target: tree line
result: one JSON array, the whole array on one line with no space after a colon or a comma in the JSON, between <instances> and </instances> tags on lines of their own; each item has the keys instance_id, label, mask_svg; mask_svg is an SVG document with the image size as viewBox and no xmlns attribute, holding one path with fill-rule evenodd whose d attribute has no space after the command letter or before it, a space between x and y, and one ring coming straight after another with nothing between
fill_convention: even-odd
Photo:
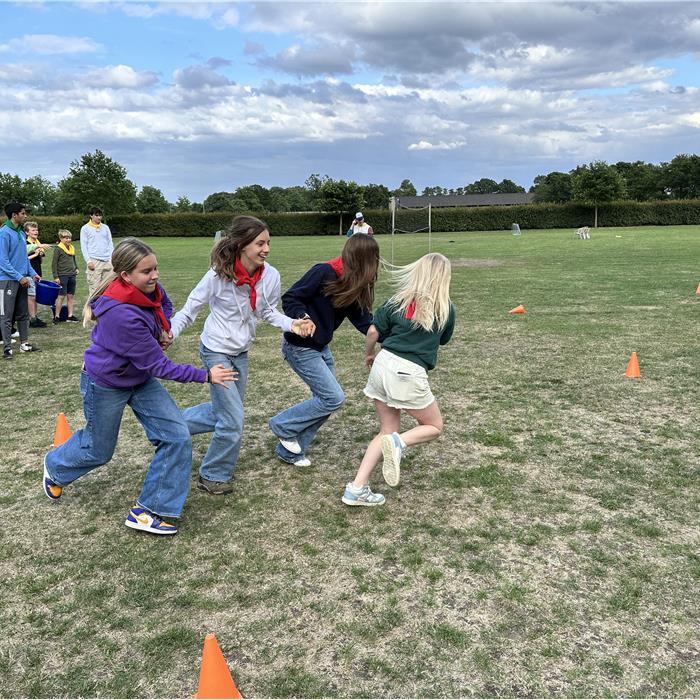
<instances>
[{"instance_id":1,"label":"tree line","mask_svg":"<svg viewBox=\"0 0 700 700\"><path fill-rule=\"evenodd\" d=\"M362 185L352 181L335 180L326 175L312 174L300 186L267 188L258 184L246 185L233 190L214 192L200 203L190 201L184 194L171 204L157 186L145 185L139 190L129 178L126 169L101 151L95 150L72 162L68 174L55 185L40 175L23 179L16 175L0 172L0 202L21 201L33 213L46 215L83 214L92 206L99 206L108 214L203 212L350 212L361 209L386 209L392 196L417 196L417 190L409 179L404 179L396 189L373 183ZM535 177L530 190L536 202L547 203L585 202L595 204L619 200L654 201L668 199L690 199L700 197L700 155L680 154L667 163L621 162L610 165L602 160L579 166L568 172L555 171ZM526 192L524 188L507 178L499 182L485 177L465 186L447 189L440 186L424 187L422 196L458 195Z\"/></svg>"}]
</instances>

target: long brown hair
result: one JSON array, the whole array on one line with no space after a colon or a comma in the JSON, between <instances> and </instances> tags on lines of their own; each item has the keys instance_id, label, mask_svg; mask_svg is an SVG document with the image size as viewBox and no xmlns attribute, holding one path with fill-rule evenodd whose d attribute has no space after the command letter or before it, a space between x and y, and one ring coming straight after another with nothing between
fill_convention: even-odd
<instances>
[{"instance_id":1,"label":"long brown hair","mask_svg":"<svg viewBox=\"0 0 700 700\"><path fill-rule=\"evenodd\" d=\"M377 277L380 258L379 253L379 246L373 237L363 234L356 234L348 239L342 251L343 273L341 277L326 284L324 288L324 294L330 298L333 306L337 308L347 307L356 302L364 311L371 311L374 301L374 288Z\"/></svg>"},{"instance_id":2,"label":"long brown hair","mask_svg":"<svg viewBox=\"0 0 700 700\"><path fill-rule=\"evenodd\" d=\"M211 255L211 266L217 275L228 280L235 280L235 260L240 257L242 249L253 241L264 231L269 230L267 224L258 218L246 215L239 215L234 218L212 250Z\"/></svg>"}]
</instances>

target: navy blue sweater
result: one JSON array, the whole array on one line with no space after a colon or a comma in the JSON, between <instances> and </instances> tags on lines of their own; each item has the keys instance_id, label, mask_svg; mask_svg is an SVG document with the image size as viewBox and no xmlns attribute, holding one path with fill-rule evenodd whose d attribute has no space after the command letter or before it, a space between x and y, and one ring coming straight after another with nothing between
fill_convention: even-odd
<instances>
[{"instance_id":1,"label":"navy blue sweater","mask_svg":"<svg viewBox=\"0 0 700 700\"><path fill-rule=\"evenodd\" d=\"M284 311L287 316L296 319L308 314L317 327L313 337L304 338L289 332L284 333L285 339L292 344L303 347L307 347L320 351L331 342L334 332L346 317L361 333L366 334L373 321L372 313L361 309L357 303L341 308L335 308L323 291L326 284L337 279L334 269L327 263L319 263L310 268L298 281L283 294L282 301Z\"/></svg>"}]
</instances>

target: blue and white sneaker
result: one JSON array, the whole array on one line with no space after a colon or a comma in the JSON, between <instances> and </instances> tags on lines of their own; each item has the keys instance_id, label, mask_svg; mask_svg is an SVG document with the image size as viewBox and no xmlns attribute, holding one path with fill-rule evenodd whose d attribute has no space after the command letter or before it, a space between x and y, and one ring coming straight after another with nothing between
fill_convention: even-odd
<instances>
[{"instance_id":1,"label":"blue and white sneaker","mask_svg":"<svg viewBox=\"0 0 700 700\"><path fill-rule=\"evenodd\" d=\"M43 464L43 488L46 495L51 501L56 502L61 498L63 487L52 480L48 472L46 464L46 457L44 457Z\"/></svg>"},{"instance_id":2,"label":"blue and white sneaker","mask_svg":"<svg viewBox=\"0 0 700 700\"><path fill-rule=\"evenodd\" d=\"M384 460L382 470L383 476L387 484L391 486L398 486L400 479L400 464L402 456L402 442L397 432L391 434L382 436L380 443Z\"/></svg>"},{"instance_id":3,"label":"blue and white sneaker","mask_svg":"<svg viewBox=\"0 0 700 700\"><path fill-rule=\"evenodd\" d=\"M377 506L385 503L385 497L381 494L372 492L368 484L365 484L359 489L353 486L352 482L348 482L344 493L341 500L345 504L351 506Z\"/></svg>"},{"instance_id":4,"label":"blue and white sneaker","mask_svg":"<svg viewBox=\"0 0 700 700\"><path fill-rule=\"evenodd\" d=\"M130 511L125 521L125 525L130 528L147 532L158 535L173 535L177 533L177 527L162 520L160 516L145 509L140 507L133 507Z\"/></svg>"}]
</instances>

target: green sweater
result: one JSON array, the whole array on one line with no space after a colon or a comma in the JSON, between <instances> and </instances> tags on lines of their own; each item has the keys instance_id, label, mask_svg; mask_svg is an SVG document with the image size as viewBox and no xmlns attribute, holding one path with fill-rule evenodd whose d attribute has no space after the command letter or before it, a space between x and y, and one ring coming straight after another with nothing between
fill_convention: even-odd
<instances>
[{"instance_id":1,"label":"green sweater","mask_svg":"<svg viewBox=\"0 0 700 700\"><path fill-rule=\"evenodd\" d=\"M435 329L429 332L420 327L416 327L401 313L397 313L392 304L386 302L375 311L373 322L379 334L379 341L383 348L398 356L420 365L427 370L432 370L436 365L439 345L444 345L449 341L453 334L455 322L455 307L451 304L447 323L442 330Z\"/></svg>"},{"instance_id":2,"label":"green sweater","mask_svg":"<svg viewBox=\"0 0 700 700\"><path fill-rule=\"evenodd\" d=\"M72 276L76 275L78 270L75 258L75 255L70 255L57 245L53 248L52 271L54 279L56 279L62 276Z\"/></svg>"}]
</instances>

